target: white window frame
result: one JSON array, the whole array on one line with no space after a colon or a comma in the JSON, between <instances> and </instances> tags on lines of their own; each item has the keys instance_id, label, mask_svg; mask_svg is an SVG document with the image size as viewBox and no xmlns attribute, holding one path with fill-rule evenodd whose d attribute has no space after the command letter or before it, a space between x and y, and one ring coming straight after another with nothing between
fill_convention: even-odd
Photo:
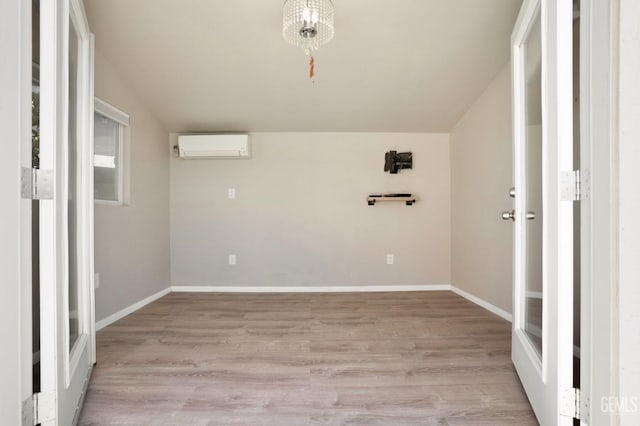
<instances>
[{"instance_id":1,"label":"white window frame","mask_svg":"<svg viewBox=\"0 0 640 426\"><path fill-rule=\"evenodd\" d=\"M120 174L118 182L118 201L106 200L101 200L94 197L95 204L118 206L127 206L129 203L129 154L129 133L130 119L129 115L116 107L95 96L94 101L94 111L114 121L119 124L119 157L117 167L118 173Z\"/></svg>"}]
</instances>

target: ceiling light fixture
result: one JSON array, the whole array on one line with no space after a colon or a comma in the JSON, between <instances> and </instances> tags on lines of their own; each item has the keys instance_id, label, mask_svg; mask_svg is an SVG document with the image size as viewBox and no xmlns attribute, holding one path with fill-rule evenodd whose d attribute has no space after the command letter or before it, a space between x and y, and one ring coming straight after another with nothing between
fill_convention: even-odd
<instances>
[{"instance_id":1,"label":"ceiling light fixture","mask_svg":"<svg viewBox=\"0 0 640 426\"><path fill-rule=\"evenodd\" d=\"M323 45L331 41L334 35L334 8L331 0L286 0L283 7L283 36L286 41L296 46L301 47L310 58L310 68L309 77L313 80L315 72L314 67L315 63L313 52L317 50Z\"/></svg>"}]
</instances>

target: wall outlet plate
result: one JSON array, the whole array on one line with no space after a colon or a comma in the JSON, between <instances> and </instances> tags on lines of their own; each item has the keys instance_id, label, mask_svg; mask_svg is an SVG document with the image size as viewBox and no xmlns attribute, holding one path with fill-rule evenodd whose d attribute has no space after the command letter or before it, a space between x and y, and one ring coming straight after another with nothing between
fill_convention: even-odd
<instances>
[{"instance_id":1,"label":"wall outlet plate","mask_svg":"<svg viewBox=\"0 0 640 426\"><path fill-rule=\"evenodd\" d=\"M236 192L235 188L228 188L228 198L231 199L235 199L236 197Z\"/></svg>"},{"instance_id":2,"label":"wall outlet plate","mask_svg":"<svg viewBox=\"0 0 640 426\"><path fill-rule=\"evenodd\" d=\"M228 260L229 265L236 265L236 255L234 254L230 254Z\"/></svg>"},{"instance_id":3,"label":"wall outlet plate","mask_svg":"<svg viewBox=\"0 0 640 426\"><path fill-rule=\"evenodd\" d=\"M387 254L386 257L386 261L387 265L393 265L395 260L394 258L394 254Z\"/></svg>"}]
</instances>

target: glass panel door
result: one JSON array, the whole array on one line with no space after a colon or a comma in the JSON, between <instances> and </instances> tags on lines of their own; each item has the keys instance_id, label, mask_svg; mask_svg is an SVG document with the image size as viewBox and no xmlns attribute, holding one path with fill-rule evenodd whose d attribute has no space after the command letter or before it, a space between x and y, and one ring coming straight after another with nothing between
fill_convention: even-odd
<instances>
[{"instance_id":1,"label":"glass panel door","mask_svg":"<svg viewBox=\"0 0 640 426\"><path fill-rule=\"evenodd\" d=\"M80 318L78 298L79 297L78 284L77 216L78 210L78 158L77 151L78 139L77 135L78 117L78 65L79 41L75 27L70 19L69 24L69 64L68 143L67 157L68 173L68 230L68 307L69 329L69 351L72 350L80 334Z\"/></svg>"},{"instance_id":2,"label":"glass panel door","mask_svg":"<svg viewBox=\"0 0 640 426\"><path fill-rule=\"evenodd\" d=\"M572 388L573 342L573 201L561 199L563 181L560 177L573 170L572 3L548 0L524 0L512 35L514 186L514 210L502 217L514 220L514 272L513 295L512 360L539 422L544 425L571 425L574 419L562 411L561 401L566 390Z\"/></svg>"},{"instance_id":3,"label":"glass panel door","mask_svg":"<svg viewBox=\"0 0 640 426\"><path fill-rule=\"evenodd\" d=\"M526 111L524 115L526 132L524 136L525 160L524 164L526 176L523 192L525 196L525 230L526 274L525 279L526 291L522 293L524 306L524 329L537 354L542 358L542 313L543 297L542 276L543 264L542 191L542 98L542 85L541 16L538 10L522 46L523 51L525 84L524 98L524 106Z\"/></svg>"},{"instance_id":4,"label":"glass panel door","mask_svg":"<svg viewBox=\"0 0 640 426\"><path fill-rule=\"evenodd\" d=\"M93 248L92 233L93 223L92 126L93 120L92 57L92 41L81 0L53 0L40 3L41 20L40 49L41 53L40 78L40 167L51 172L54 188L52 200L42 200L40 206L40 263L41 391L54 395L56 418L42 422L43 426L75 424L94 360L93 344L95 329L93 322Z\"/></svg>"}]
</instances>

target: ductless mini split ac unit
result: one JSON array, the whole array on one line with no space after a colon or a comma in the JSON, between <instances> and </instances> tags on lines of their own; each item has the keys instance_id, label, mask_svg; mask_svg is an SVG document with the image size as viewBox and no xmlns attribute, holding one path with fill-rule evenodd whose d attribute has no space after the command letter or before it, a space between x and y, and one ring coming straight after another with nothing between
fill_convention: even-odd
<instances>
[{"instance_id":1,"label":"ductless mini split ac unit","mask_svg":"<svg viewBox=\"0 0 640 426\"><path fill-rule=\"evenodd\" d=\"M180 158L187 159L223 159L246 158L250 157L249 134L191 134L189 135L178 135L178 153Z\"/></svg>"}]
</instances>

